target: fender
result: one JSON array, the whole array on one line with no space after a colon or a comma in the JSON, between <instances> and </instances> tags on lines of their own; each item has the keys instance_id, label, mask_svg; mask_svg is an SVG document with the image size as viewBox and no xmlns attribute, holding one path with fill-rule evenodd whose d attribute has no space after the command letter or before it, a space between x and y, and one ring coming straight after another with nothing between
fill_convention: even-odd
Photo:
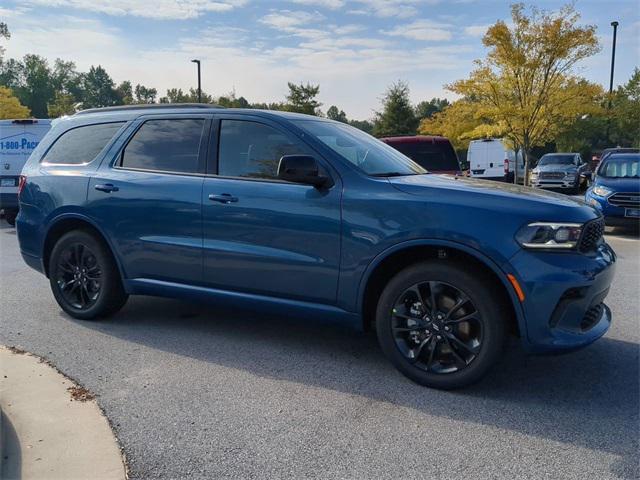
<instances>
[{"instance_id":1,"label":"fender","mask_svg":"<svg viewBox=\"0 0 640 480\"><path fill-rule=\"evenodd\" d=\"M370 262L361 278L358 289L358 298L357 311L363 313L365 288L372 273L378 265L390 255L394 253L407 248L419 246L442 247L448 247L462 251L472 256L493 271L500 280L508 293L515 312L520 332L524 340L527 335L527 332L524 315L524 311L515 291L512 286L508 281L506 274L511 272L505 272L504 268L509 266L507 260L501 267L492 259L480 251L465 244L443 239L414 239L399 243L389 247L379 254Z\"/></svg>"},{"instance_id":2,"label":"fender","mask_svg":"<svg viewBox=\"0 0 640 480\"><path fill-rule=\"evenodd\" d=\"M65 212L56 215L46 222L48 226L42 237L40 248L41 254L41 260L43 263L43 272L47 270L44 269L44 250L45 242L52 228L60 222L69 219L74 219L83 221L89 224L98 231L107 244L114 258L122 280L124 281L126 277L124 269L113 245L110 238L106 234L102 228L91 218L81 213L75 212Z\"/></svg>"}]
</instances>

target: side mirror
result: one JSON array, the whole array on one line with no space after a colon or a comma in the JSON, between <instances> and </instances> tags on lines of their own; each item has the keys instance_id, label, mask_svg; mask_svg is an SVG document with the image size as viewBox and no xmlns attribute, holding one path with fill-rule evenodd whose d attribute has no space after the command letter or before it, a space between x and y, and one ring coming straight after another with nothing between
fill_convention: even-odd
<instances>
[{"instance_id":1,"label":"side mirror","mask_svg":"<svg viewBox=\"0 0 640 480\"><path fill-rule=\"evenodd\" d=\"M317 160L313 157L308 155L285 155L280 159L277 174L278 178L285 181L310 185L317 187L322 187L331 183L330 178L321 174Z\"/></svg>"}]
</instances>

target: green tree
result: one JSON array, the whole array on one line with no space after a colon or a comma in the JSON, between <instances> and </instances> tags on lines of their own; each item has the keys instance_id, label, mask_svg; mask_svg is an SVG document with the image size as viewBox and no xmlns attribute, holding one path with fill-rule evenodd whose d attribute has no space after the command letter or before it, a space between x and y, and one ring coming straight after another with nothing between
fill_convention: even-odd
<instances>
[{"instance_id":1,"label":"green tree","mask_svg":"<svg viewBox=\"0 0 640 480\"><path fill-rule=\"evenodd\" d=\"M157 89L153 88L146 87L138 83L135 88L135 104L151 104L155 103L155 101L157 94Z\"/></svg>"},{"instance_id":2,"label":"green tree","mask_svg":"<svg viewBox=\"0 0 640 480\"><path fill-rule=\"evenodd\" d=\"M410 90L408 85L402 81L398 81L390 86L386 92L382 100L382 104L383 108L382 112L376 112L373 127L373 134L380 137L384 136L401 135L415 135L418 122L410 101Z\"/></svg>"},{"instance_id":3,"label":"green tree","mask_svg":"<svg viewBox=\"0 0 640 480\"><path fill-rule=\"evenodd\" d=\"M617 89L613 98L611 112L612 116L610 134L611 140L615 145L640 147L640 69L636 67L631 77L627 83Z\"/></svg>"},{"instance_id":4,"label":"green tree","mask_svg":"<svg viewBox=\"0 0 640 480\"><path fill-rule=\"evenodd\" d=\"M503 134L514 146L523 148L526 158L533 147L543 145L583 115L591 113L599 108L597 100L602 94L601 87L587 82L573 75L573 67L580 61L600 51L594 25L578 26L580 18L572 3L555 12L547 12L532 6L528 14L523 3L511 5L511 26L501 20L488 29L482 41L489 50L487 57L476 62L477 66L468 79L457 81L446 88L461 96L474 99L479 115L491 121L476 128L475 134L482 136L489 134ZM525 161L525 179L530 164Z\"/></svg>"},{"instance_id":5,"label":"green tree","mask_svg":"<svg viewBox=\"0 0 640 480\"><path fill-rule=\"evenodd\" d=\"M108 74L104 68L99 65L97 67L91 66L89 72L84 76L83 81L84 92L83 101L83 108L96 108L116 105L122 103L114 87L114 83L112 79Z\"/></svg>"},{"instance_id":6,"label":"green tree","mask_svg":"<svg viewBox=\"0 0 640 480\"><path fill-rule=\"evenodd\" d=\"M367 120L351 120L347 123L350 125L363 131L366 133L371 134L373 133L373 123Z\"/></svg>"},{"instance_id":7,"label":"green tree","mask_svg":"<svg viewBox=\"0 0 640 480\"><path fill-rule=\"evenodd\" d=\"M327 111L327 118L337 121L345 123L349 123L346 115L344 111L343 110L339 110L335 105L332 105Z\"/></svg>"},{"instance_id":8,"label":"green tree","mask_svg":"<svg viewBox=\"0 0 640 480\"><path fill-rule=\"evenodd\" d=\"M83 93L83 80L82 75L76 69L75 63L71 61L65 61L59 58L55 60L51 75L51 81L55 96L59 94L72 96L74 100L78 102L81 101Z\"/></svg>"},{"instance_id":9,"label":"green tree","mask_svg":"<svg viewBox=\"0 0 640 480\"><path fill-rule=\"evenodd\" d=\"M0 39L3 38L7 40L9 40L11 35L7 25L5 22L0 22ZM1 64L4 54L5 51L4 47L0 46L0 62Z\"/></svg>"},{"instance_id":10,"label":"green tree","mask_svg":"<svg viewBox=\"0 0 640 480\"><path fill-rule=\"evenodd\" d=\"M119 99L119 103L124 105L128 105L134 103L132 82L125 80L120 83L116 88L116 92Z\"/></svg>"},{"instance_id":11,"label":"green tree","mask_svg":"<svg viewBox=\"0 0 640 480\"><path fill-rule=\"evenodd\" d=\"M316 98L319 93L320 89L319 85L304 84L296 85L290 82L288 84L289 92L286 98L286 102L285 109L288 111L312 115L319 115L320 113L319 108L322 104L317 101Z\"/></svg>"},{"instance_id":12,"label":"green tree","mask_svg":"<svg viewBox=\"0 0 640 480\"><path fill-rule=\"evenodd\" d=\"M48 104L48 114L49 118L55 118L66 115L72 115L77 112L77 107L82 104L76 101L73 95L60 92L56 92L55 96L52 102Z\"/></svg>"},{"instance_id":13,"label":"green tree","mask_svg":"<svg viewBox=\"0 0 640 480\"><path fill-rule=\"evenodd\" d=\"M30 112L28 108L20 104L18 98L14 96L12 91L8 88L0 86L0 119L16 119L27 118L30 116Z\"/></svg>"},{"instance_id":14,"label":"green tree","mask_svg":"<svg viewBox=\"0 0 640 480\"><path fill-rule=\"evenodd\" d=\"M441 112L445 108L451 104L446 98L441 99L439 98L433 98L429 101L423 101L416 105L415 110L415 115L419 121L428 118L432 117L436 113Z\"/></svg>"},{"instance_id":15,"label":"green tree","mask_svg":"<svg viewBox=\"0 0 640 480\"><path fill-rule=\"evenodd\" d=\"M53 99L54 93L51 72L47 62L44 58L37 55L28 54L23 57L22 61L10 59L0 65L0 84L5 86L11 88L21 103L29 108L33 116L42 118L47 116L47 105Z\"/></svg>"}]
</instances>

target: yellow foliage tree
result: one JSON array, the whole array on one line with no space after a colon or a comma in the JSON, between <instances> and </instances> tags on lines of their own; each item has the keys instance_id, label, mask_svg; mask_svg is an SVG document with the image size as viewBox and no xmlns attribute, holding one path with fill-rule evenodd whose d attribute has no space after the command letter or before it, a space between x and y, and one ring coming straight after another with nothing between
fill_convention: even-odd
<instances>
[{"instance_id":1,"label":"yellow foliage tree","mask_svg":"<svg viewBox=\"0 0 640 480\"><path fill-rule=\"evenodd\" d=\"M480 120L471 131L464 133L469 138L490 135L503 135L514 145L523 149L525 157L532 147L544 144L577 119L600 108L598 101L602 94L602 88L573 75L573 67L580 61L598 52L599 46L594 26L579 26L580 15L571 3L556 12L548 12L532 7L528 14L523 4L515 4L511 6L512 26L508 26L504 21L499 21L488 29L482 41L489 51L485 60L476 60L476 68L467 79L461 80L447 86L449 90L460 95L476 108L473 119Z\"/></svg>"},{"instance_id":2,"label":"yellow foliage tree","mask_svg":"<svg viewBox=\"0 0 640 480\"><path fill-rule=\"evenodd\" d=\"M10 89L5 87L0 86L0 119L20 119L30 117L30 110L26 107L20 104L19 100L15 97Z\"/></svg>"}]
</instances>

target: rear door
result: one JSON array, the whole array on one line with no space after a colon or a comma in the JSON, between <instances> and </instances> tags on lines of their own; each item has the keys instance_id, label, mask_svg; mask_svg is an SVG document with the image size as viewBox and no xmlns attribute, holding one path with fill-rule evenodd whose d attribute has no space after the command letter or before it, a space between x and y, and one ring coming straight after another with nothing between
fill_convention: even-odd
<instances>
[{"instance_id":1,"label":"rear door","mask_svg":"<svg viewBox=\"0 0 640 480\"><path fill-rule=\"evenodd\" d=\"M112 241L122 261L126 278L158 280L177 283L199 283L202 279L202 210L201 199L211 115L182 114L169 116L149 115L136 120L124 145L113 158L105 160L89 183L88 203L90 214Z\"/></svg>"}]
</instances>

